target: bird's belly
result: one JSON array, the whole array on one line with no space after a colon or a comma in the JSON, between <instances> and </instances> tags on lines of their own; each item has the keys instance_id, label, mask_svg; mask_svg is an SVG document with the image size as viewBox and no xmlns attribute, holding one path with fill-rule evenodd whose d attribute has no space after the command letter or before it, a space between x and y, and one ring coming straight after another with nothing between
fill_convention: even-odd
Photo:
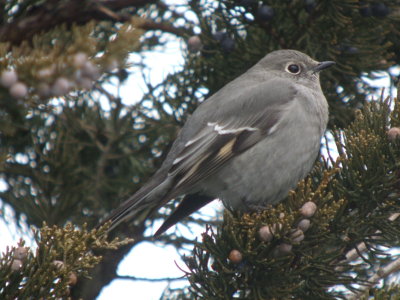
<instances>
[{"instance_id":1,"label":"bird's belly","mask_svg":"<svg viewBox=\"0 0 400 300\"><path fill-rule=\"evenodd\" d=\"M211 194L223 201L225 207L236 210L247 211L257 210L266 206L274 204L284 199L288 194L289 190L295 188L299 180L303 179L311 169L320 148L320 142L319 135L305 133L304 131L315 130L315 127L308 126L304 127L300 126L295 128L291 128L291 132L286 135L272 135L268 137L240 155L234 158L228 168L222 168L215 174L209 178L207 185L208 189L207 194ZM317 136L313 139L303 137L307 136ZM280 145L279 148L275 145Z\"/></svg>"}]
</instances>

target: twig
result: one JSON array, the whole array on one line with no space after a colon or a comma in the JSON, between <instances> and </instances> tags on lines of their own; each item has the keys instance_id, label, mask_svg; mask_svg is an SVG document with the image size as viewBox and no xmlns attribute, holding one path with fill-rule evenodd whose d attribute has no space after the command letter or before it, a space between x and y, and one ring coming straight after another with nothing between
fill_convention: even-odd
<instances>
[{"instance_id":1,"label":"twig","mask_svg":"<svg viewBox=\"0 0 400 300\"><path fill-rule=\"evenodd\" d=\"M182 276L180 277L171 277L153 278L139 277L127 275L117 275L116 278L117 279L131 280L138 281L157 282L167 281L169 282L176 281L187 280L186 277Z\"/></svg>"},{"instance_id":2,"label":"twig","mask_svg":"<svg viewBox=\"0 0 400 300\"><path fill-rule=\"evenodd\" d=\"M365 283L363 283L361 288L346 297L347 300L355 300L360 298L360 296L370 289L373 285L377 284L380 280L397 271L400 270L400 258L399 258L384 267L380 268L370 277L368 279ZM355 248L348 252L347 252L345 256L346 258L340 262L340 264L347 263L353 261L359 257L367 250L367 246L364 242L360 242ZM393 221L397 219L400 215L400 213L394 213L389 216L388 220ZM339 266L334 269L337 271L343 270L343 267ZM378 235L382 232L378 230L374 233ZM372 237L373 240L377 238Z\"/></svg>"},{"instance_id":3,"label":"twig","mask_svg":"<svg viewBox=\"0 0 400 300\"><path fill-rule=\"evenodd\" d=\"M353 249L346 253L345 258L345 260L343 260L339 263L348 263L354 260L360 256L367 248L365 243L363 242L361 242ZM400 215L400 213L393 213L388 219L389 221L393 221L397 219ZM378 236L381 232L382 231L378 230L374 233ZM337 267L336 270L340 271L343 268L341 267ZM372 237L372 239L377 239L373 237Z\"/></svg>"},{"instance_id":4,"label":"twig","mask_svg":"<svg viewBox=\"0 0 400 300\"><path fill-rule=\"evenodd\" d=\"M125 16L123 16L118 14L106 7L102 5L98 4L97 8L98 10L99 11L103 13L111 19L115 20L116 21L121 21L123 20L127 21L129 19Z\"/></svg>"},{"instance_id":5,"label":"twig","mask_svg":"<svg viewBox=\"0 0 400 300\"><path fill-rule=\"evenodd\" d=\"M366 283L362 285L362 286L358 291L353 294L349 295L346 299L351 300L359 299L361 295L365 293L374 285L378 283L381 279L385 278L391 274L395 272L400 270L400 258L398 258L384 267L379 268L374 275L373 275L369 278L368 279Z\"/></svg>"}]
</instances>

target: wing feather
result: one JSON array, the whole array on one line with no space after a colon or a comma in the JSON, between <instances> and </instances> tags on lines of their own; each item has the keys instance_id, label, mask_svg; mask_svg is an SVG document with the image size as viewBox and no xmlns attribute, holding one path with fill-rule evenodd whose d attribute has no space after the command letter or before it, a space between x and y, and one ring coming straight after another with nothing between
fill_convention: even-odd
<instances>
[{"instance_id":1,"label":"wing feather","mask_svg":"<svg viewBox=\"0 0 400 300\"><path fill-rule=\"evenodd\" d=\"M180 154L169 172L169 176L174 176L176 179L176 184L167 198L171 199L184 192L195 184L211 175L215 172L229 160L257 143L266 136L268 130L251 127L241 127L237 128L220 126L210 130L208 135L202 137L208 141L204 142L197 141L198 146L194 152L184 149L182 154ZM268 126L273 126L275 123L270 122Z\"/></svg>"}]
</instances>

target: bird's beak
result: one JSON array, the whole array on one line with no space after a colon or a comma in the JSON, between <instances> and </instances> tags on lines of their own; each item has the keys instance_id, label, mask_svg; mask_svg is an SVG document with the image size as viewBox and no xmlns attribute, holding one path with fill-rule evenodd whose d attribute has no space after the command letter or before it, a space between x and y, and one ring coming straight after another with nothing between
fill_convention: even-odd
<instances>
[{"instance_id":1,"label":"bird's beak","mask_svg":"<svg viewBox=\"0 0 400 300\"><path fill-rule=\"evenodd\" d=\"M326 61L318 63L318 65L313 69L314 73L317 72L318 72L325 69L330 67L335 64L337 64L333 61Z\"/></svg>"}]
</instances>

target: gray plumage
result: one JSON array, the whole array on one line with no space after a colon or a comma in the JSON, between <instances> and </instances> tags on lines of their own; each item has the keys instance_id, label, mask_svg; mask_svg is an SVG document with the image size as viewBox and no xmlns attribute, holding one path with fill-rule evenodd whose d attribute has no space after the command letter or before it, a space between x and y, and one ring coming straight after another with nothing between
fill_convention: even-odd
<instances>
[{"instance_id":1,"label":"gray plumage","mask_svg":"<svg viewBox=\"0 0 400 300\"><path fill-rule=\"evenodd\" d=\"M262 209L285 198L290 190L310 171L319 151L321 138L326 128L328 117L328 105L320 87L319 71L331 66L333 62L318 62L303 53L293 50L280 50L270 53L245 73L229 83L199 106L183 127L161 167L148 183L110 215L104 222L111 220L114 227L123 221L143 213L148 216L169 201L181 195L185 196L177 209L155 234L158 235L180 220L216 198L221 199L227 208L244 212Z\"/></svg>"}]
</instances>

